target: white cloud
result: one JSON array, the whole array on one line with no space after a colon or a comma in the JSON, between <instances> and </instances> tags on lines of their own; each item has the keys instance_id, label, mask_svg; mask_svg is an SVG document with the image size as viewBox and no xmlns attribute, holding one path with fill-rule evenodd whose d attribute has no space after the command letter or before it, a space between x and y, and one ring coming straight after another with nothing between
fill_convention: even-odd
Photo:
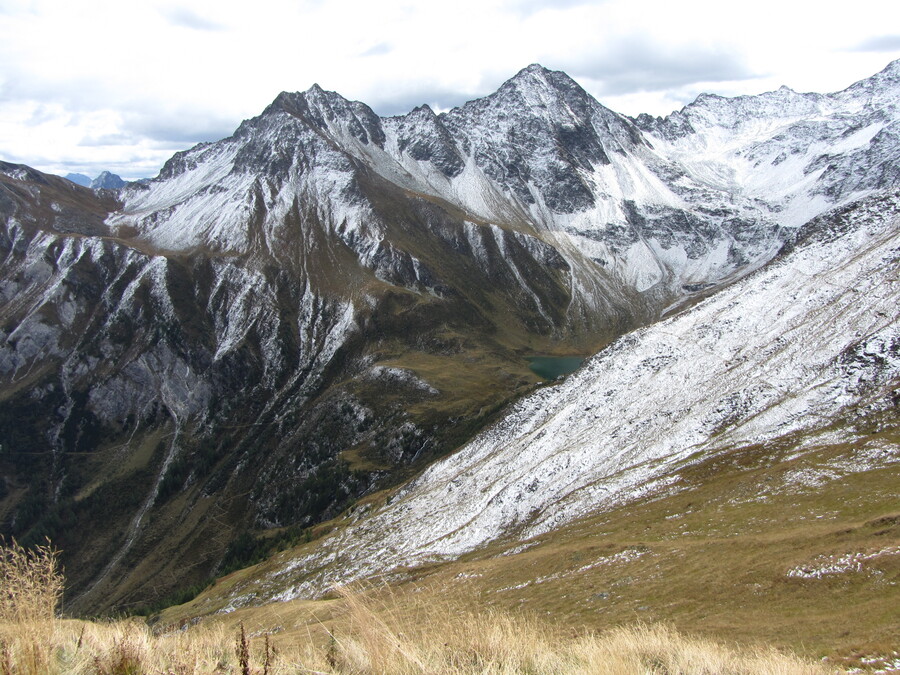
<instances>
[{"instance_id":1,"label":"white cloud","mask_svg":"<svg viewBox=\"0 0 900 675\"><path fill-rule=\"evenodd\" d=\"M705 90L722 94L755 93L785 84L799 90L833 91L880 70L890 58L900 57L900 44L878 27L900 25L900 9L879 0L856 0L852 12L824 12L791 0L759 0L752 5L695 0L681 2L608 0L460 0L455 4L392 0L372 4L350 0L259 0L251 5L233 0L149 0L135 4L103 0L11 0L0 4L0 158L63 173L78 167L91 174L116 166L129 178L155 174L174 149L228 135L243 119L259 113L281 91L306 90L313 82L369 104L380 114L399 114L423 102L442 110L491 91L530 62L567 71L606 105L622 112L665 114Z\"/></svg>"},{"instance_id":2,"label":"white cloud","mask_svg":"<svg viewBox=\"0 0 900 675\"><path fill-rule=\"evenodd\" d=\"M880 35L867 38L850 49L854 51L873 52L882 52L887 53L900 51L900 34L892 34L890 35Z\"/></svg>"},{"instance_id":3,"label":"white cloud","mask_svg":"<svg viewBox=\"0 0 900 675\"><path fill-rule=\"evenodd\" d=\"M197 30L217 31L226 29L225 25L205 17L186 7L179 6L167 8L162 10L163 16L167 18L172 25Z\"/></svg>"}]
</instances>

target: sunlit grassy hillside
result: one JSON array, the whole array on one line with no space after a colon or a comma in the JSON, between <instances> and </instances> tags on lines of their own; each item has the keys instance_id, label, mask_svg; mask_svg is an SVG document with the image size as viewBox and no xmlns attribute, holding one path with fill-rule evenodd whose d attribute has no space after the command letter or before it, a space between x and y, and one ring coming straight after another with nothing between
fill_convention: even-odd
<instances>
[{"instance_id":1,"label":"sunlit grassy hillside","mask_svg":"<svg viewBox=\"0 0 900 675\"><path fill-rule=\"evenodd\" d=\"M637 624L596 634L562 630L532 615L467 608L446 597L423 593L418 604L386 602L383 590L377 601L368 593L343 591L335 600L304 607L310 618L305 634L286 630L278 622L253 632L230 616L223 621L204 621L156 632L136 619L102 622L59 619L56 614L62 580L56 566L55 553L48 547L29 552L13 543L2 548L2 604L0 608L0 673L7 675L99 674L108 675L229 673L274 675L284 673L460 674L467 673L611 673L757 673L810 674L830 672L827 667L768 649L732 648L710 641L687 637L664 625Z\"/></svg>"},{"instance_id":2,"label":"sunlit grassy hillside","mask_svg":"<svg viewBox=\"0 0 900 675\"><path fill-rule=\"evenodd\" d=\"M813 660L883 671L900 663L900 611L900 436L887 419L871 419L863 437L845 442L838 426L761 445L734 448L719 456L689 462L671 475L664 488L523 543L513 538L495 543L450 562L396 570L389 575L390 605L411 616L420 611L424 598L456 598L452 605L510 616L532 616L553 624L566 635L601 634L615 626L672 625L683 633L718 642L775 646ZM256 566L220 579L192 602L162 612L159 624L175 624L201 616L203 621L245 622L254 632L278 625L282 634L303 634L317 623L332 624L329 601L262 603L261 598L305 580L281 573L290 562L329 544L326 534ZM377 508L389 499L382 493L356 508ZM341 528L339 519L327 527Z\"/></svg>"}]
</instances>

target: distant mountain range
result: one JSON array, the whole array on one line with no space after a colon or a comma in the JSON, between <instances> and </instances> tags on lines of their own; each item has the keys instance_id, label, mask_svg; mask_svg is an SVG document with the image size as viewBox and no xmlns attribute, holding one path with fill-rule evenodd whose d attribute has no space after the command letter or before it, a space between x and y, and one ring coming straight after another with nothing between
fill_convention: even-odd
<instances>
[{"instance_id":1,"label":"distant mountain range","mask_svg":"<svg viewBox=\"0 0 900 675\"><path fill-rule=\"evenodd\" d=\"M88 175L77 173L70 173L63 176L68 180L78 185L86 187L90 187L92 180Z\"/></svg>"},{"instance_id":2,"label":"distant mountain range","mask_svg":"<svg viewBox=\"0 0 900 675\"><path fill-rule=\"evenodd\" d=\"M65 176L66 179L76 184L93 189L118 189L123 187L127 184L121 177L108 171L102 171L96 178L92 179L84 174L70 173Z\"/></svg>"},{"instance_id":3,"label":"distant mountain range","mask_svg":"<svg viewBox=\"0 0 900 675\"><path fill-rule=\"evenodd\" d=\"M537 534L652 485L694 454L826 424L866 401L882 407L896 383L896 295L890 275L900 164L900 63L835 94L799 94L788 89L731 99L705 95L667 118L625 117L603 107L566 74L531 65L486 97L439 115L424 105L403 116L380 118L367 106L314 86L304 93L283 93L228 138L175 154L154 180L95 192L24 166L0 163L0 382L2 532L27 540L50 536L65 552L74 610L95 611L155 600L234 562L254 535L312 526L378 487L398 484L464 444L463 450L427 469L388 507L293 566L288 585L255 598L320 593L330 581L467 552L498 537ZM562 385L548 389L528 368L527 356L601 353Z\"/></svg>"}]
</instances>

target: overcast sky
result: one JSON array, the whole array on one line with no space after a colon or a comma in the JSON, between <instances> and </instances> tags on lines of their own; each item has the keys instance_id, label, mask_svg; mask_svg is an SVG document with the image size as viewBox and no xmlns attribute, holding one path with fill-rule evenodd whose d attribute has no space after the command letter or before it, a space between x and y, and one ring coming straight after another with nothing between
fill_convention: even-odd
<instances>
[{"instance_id":1,"label":"overcast sky","mask_svg":"<svg viewBox=\"0 0 900 675\"><path fill-rule=\"evenodd\" d=\"M441 111L488 93L531 62L566 71L607 107L626 114L668 114L705 91L727 95L764 92L785 85L800 91L837 91L878 71L900 55L900 4L894 0L854 0L835 11L829 3L794 0L758 0L732 3L721 0L489 0L359 2L354 0L0 0L0 159L29 165L51 173L81 172L93 177L106 168L128 179L156 175L163 162L177 150L230 135L242 119L257 115L279 92L305 90L314 83L370 105L380 115L401 114L424 102Z\"/></svg>"}]
</instances>

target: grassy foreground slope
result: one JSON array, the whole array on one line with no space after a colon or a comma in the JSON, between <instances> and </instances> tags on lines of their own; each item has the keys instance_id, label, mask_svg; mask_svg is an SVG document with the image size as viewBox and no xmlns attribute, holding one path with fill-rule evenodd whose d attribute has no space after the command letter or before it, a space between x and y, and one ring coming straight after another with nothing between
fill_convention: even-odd
<instances>
[{"instance_id":1,"label":"grassy foreground slope","mask_svg":"<svg viewBox=\"0 0 900 675\"><path fill-rule=\"evenodd\" d=\"M342 592L337 600L322 603L316 608L329 616L309 625L305 635L285 632L281 624L249 633L242 621L237 627L219 621L155 634L139 621L93 622L57 619L56 606L63 588L54 553L48 546L30 553L13 543L0 551L3 585L0 597L0 670L3 674L44 675L87 673L115 675L221 673L261 674L314 673L375 673L397 675L408 673L460 674L469 673L759 673L812 674L830 672L828 667L769 649L733 649L710 641L685 637L668 627L644 625L617 628L600 634L570 632L535 617L495 611L471 611L433 595L424 595L413 608L406 602L376 602L362 593Z\"/></svg>"},{"instance_id":2,"label":"grassy foreground slope","mask_svg":"<svg viewBox=\"0 0 900 675\"><path fill-rule=\"evenodd\" d=\"M900 666L900 470L900 436L888 412L853 423L855 441L847 441L848 429L838 424L809 434L786 437L765 445L736 448L715 457L684 464L656 492L529 541L499 542L452 562L395 571L369 594L415 624L425 598L438 598L458 609L444 612L449 618L465 607L507 616L535 616L573 637L635 624L666 625L705 639L745 645L770 645L834 664L878 670ZM242 621L254 632L275 630L286 636L304 635L325 625L334 631L345 611L341 600L294 601L232 611L232 601L277 582L269 574L283 567L285 560L318 545L315 541L222 579L192 602L161 613L159 626L191 621L234 628Z\"/></svg>"}]
</instances>

